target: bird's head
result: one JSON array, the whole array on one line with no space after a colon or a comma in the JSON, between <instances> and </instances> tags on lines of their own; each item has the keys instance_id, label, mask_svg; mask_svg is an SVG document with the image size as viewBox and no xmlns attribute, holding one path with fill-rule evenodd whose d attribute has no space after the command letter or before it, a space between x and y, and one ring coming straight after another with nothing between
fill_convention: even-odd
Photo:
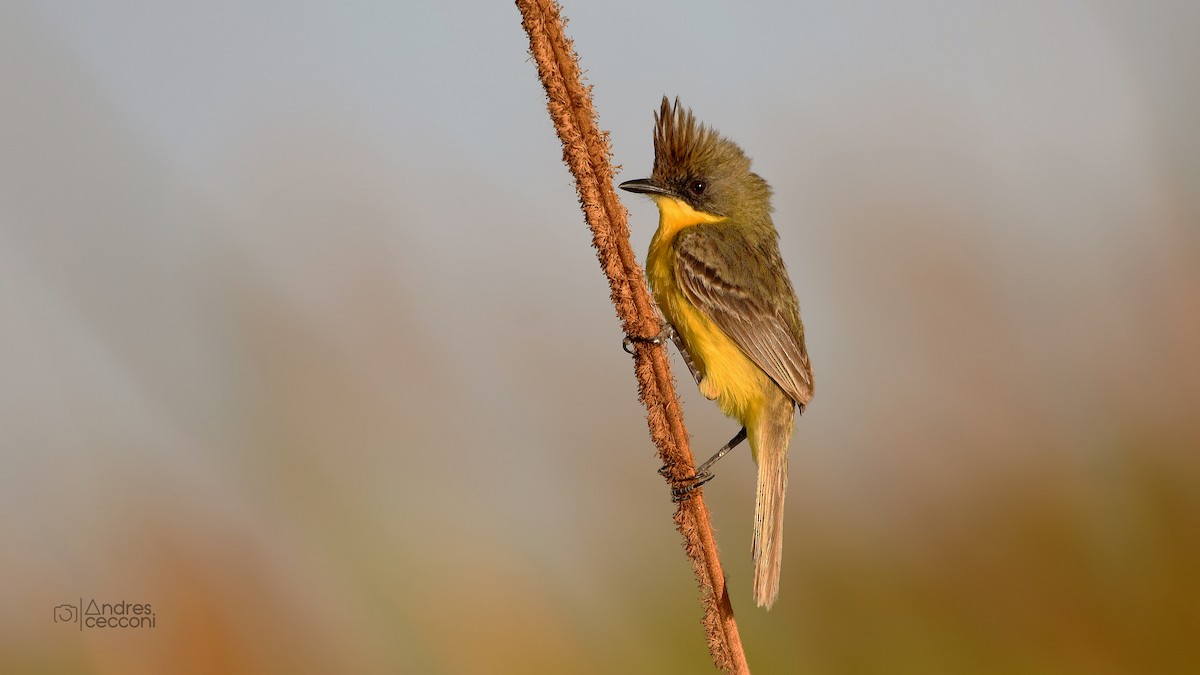
<instances>
[{"instance_id":1,"label":"bird's head","mask_svg":"<svg viewBox=\"0 0 1200 675\"><path fill-rule=\"evenodd\" d=\"M677 97L673 105L664 95L656 120L654 139L655 158L651 178L625 181L619 187L631 192L646 194L657 201L664 199L678 200L698 212L722 218L744 214L761 209L769 211L771 190L765 180L750 171L750 160L738 145L697 121L690 110L682 107Z\"/></svg>"}]
</instances>

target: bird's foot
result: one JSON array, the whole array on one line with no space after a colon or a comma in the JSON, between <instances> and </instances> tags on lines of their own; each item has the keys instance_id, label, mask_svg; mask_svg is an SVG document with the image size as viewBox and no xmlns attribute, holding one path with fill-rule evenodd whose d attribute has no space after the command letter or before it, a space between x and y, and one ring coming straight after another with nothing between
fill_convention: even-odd
<instances>
[{"instance_id":1,"label":"bird's foot","mask_svg":"<svg viewBox=\"0 0 1200 675\"><path fill-rule=\"evenodd\" d=\"M714 478L714 474L705 472L684 479L680 484L673 486L671 490L672 502L677 503L684 501L691 498L693 492Z\"/></svg>"},{"instance_id":2,"label":"bird's foot","mask_svg":"<svg viewBox=\"0 0 1200 675\"><path fill-rule=\"evenodd\" d=\"M705 471L683 479L671 487L671 498L673 503L678 503L690 499L693 492L705 484L713 479L715 475L709 472ZM660 471L664 476L668 476L665 465Z\"/></svg>"},{"instance_id":3,"label":"bird's foot","mask_svg":"<svg viewBox=\"0 0 1200 675\"><path fill-rule=\"evenodd\" d=\"M660 345L664 343L668 337L667 329L665 329L657 335L651 336L642 336L626 335L622 343L623 350L632 355L635 353L634 345L637 343L646 343L656 345Z\"/></svg>"}]
</instances>

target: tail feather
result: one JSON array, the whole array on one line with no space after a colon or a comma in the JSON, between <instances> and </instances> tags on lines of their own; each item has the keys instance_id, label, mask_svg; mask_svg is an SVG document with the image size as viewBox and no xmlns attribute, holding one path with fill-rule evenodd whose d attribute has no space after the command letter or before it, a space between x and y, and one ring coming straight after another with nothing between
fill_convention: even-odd
<instances>
[{"instance_id":1,"label":"tail feather","mask_svg":"<svg viewBox=\"0 0 1200 675\"><path fill-rule=\"evenodd\" d=\"M752 552L754 568L753 592L756 605L770 609L778 596L782 561L784 505L787 488L787 456L794 417L794 406L789 398L787 413L767 416L768 421L758 428L752 437L758 469Z\"/></svg>"}]
</instances>

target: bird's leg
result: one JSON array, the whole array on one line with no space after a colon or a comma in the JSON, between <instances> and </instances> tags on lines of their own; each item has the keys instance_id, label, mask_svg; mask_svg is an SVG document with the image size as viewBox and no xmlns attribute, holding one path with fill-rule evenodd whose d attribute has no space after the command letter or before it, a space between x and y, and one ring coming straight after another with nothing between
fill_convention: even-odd
<instances>
[{"instance_id":1,"label":"bird's leg","mask_svg":"<svg viewBox=\"0 0 1200 675\"><path fill-rule=\"evenodd\" d=\"M672 502L678 502L684 500L696 489L711 480L715 476L708 471L713 465L747 438L747 430L743 426L735 436L712 456L697 468L693 476L683 479L687 483L672 488ZM668 475L666 466L659 470L664 476Z\"/></svg>"},{"instance_id":2,"label":"bird's leg","mask_svg":"<svg viewBox=\"0 0 1200 675\"><path fill-rule=\"evenodd\" d=\"M687 366L697 385L701 383L703 377L683 341L679 333L670 324L666 324L666 332L668 332L671 339Z\"/></svg>"},{"instance_id":3,"label":"bird's leg","mask_svg":"<svg viewBox=\"0 0 1200 675\"><path fill-rule=\"evenodd\" d=\"M742 427L733 438L712 456L696 469L696 473L697 477L708 474L708 470L718 461L747 438L747 431L745 427Z\"/></svg>"},{"instance_id":4,"label":"bird's leg","mask_svg":"<svg viewBox=\"0 0 1200 675\"><path fill-rule=\"evenodd\" d=\"M637 342L647 342L653 344L661 344L668 339L673 342L698 386L703 377L679 334L670 323L663 321L663 329L657 336L646 337L627 335L623 341L623 349L630 354L634 354L633 345Z\"/></svg>"}]
</instances>

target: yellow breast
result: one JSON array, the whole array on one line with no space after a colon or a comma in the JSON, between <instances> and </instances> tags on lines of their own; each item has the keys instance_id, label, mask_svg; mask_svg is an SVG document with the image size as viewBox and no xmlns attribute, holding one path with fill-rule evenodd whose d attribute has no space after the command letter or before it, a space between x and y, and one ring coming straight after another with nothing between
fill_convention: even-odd
<instances>
[{"instance_id":1,"label":"yellow breast","mask_svg":"<svg viewBox=\"0 0 1200 675\"><path fill-rule=\"evenodd\" d=\"M764 393L771 384L769 377L739 349L728 336L698 307L687 298L677 281L675 246L678 234L687 227L699 224L720 222L724 218L696 210L676 199L656 195L655 199L660 211L659 227L652 240L647 260L647 275L656 300L665 317L679 334L702 375L699 391L708 398L716 400L725 413L745 425L753 422L748 418L760 408Z\"/></svg>"}]
</instances>

